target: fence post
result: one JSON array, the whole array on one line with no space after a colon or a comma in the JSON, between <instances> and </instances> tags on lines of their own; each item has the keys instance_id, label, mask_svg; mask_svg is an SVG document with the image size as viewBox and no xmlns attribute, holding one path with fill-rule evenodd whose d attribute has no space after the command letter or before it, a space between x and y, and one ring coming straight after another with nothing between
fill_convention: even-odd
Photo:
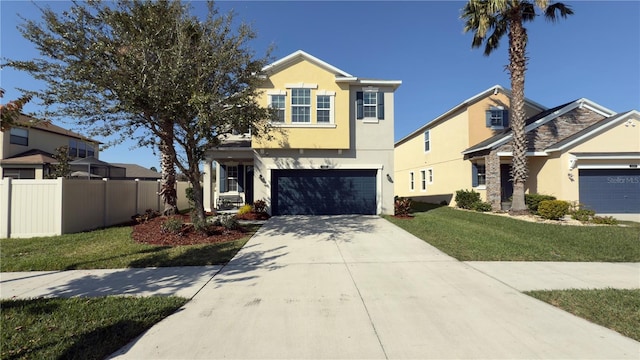
<instances>
[{"instance_id":1,"label":"fence post","mask_svg":"<svg viewBox=\"0 0 640 360\"><path fill-rule=\"evenodd\" d=\"M134 213L136 214L140 214L139 207L139 202L140 192L139 185L140 179L136 178L135 181L135 200L134 209L135 209Z\"/></svg>"},{"instance_id":2,"label":"fence post","mask_svg":"<svg viewBox=\"0 0 640 360\"><path fill-rule=\"evenodd\" d=\"M157 180L157 192L156 190L157 198L157 206L156 210L159 212L160 212L164 209L161 208L162 202L162 196L160 195L161 189L161 180Z\"/></svg>"},{"instance_id":3,"label":"fence post","mask_svg":"<svg viewBox=\"0 0 640 360\"><path fill-rule=\"evenodd\" d=\"M64 230L64 222L65 218L64 213L65 210L64 205L64 196L65 178L59 176L56 180L56 187L54 201L54 224L55 228L54 231L56 235L62 235Z\"/></svg>"},{"instance_id":4,"label":"fence post","mask_svg":"<svg viewBox=\"0 0 640 360\"><path fill-rule=\"evenodd\" d=\"M12 178L7 177L3 179L0 179L3 183L2 189L2 193L0 195L0 220L3 223L0 227L0 238L9 238L11 234L11 196Z\"/></svg>"},{"instance_id":5,"label":"fence post","mask_svg":"<svg viewBox=\"0 0 640 360\"><path fill-rule=\"evenodd\" d=\"M102 187L103 191L104 215L103 218L103 227L107 227L107 222L109 218L109 208L108 183L109 179L108 178L104 178L102 179L104 186Z\"/></svg>"}]
</instances>

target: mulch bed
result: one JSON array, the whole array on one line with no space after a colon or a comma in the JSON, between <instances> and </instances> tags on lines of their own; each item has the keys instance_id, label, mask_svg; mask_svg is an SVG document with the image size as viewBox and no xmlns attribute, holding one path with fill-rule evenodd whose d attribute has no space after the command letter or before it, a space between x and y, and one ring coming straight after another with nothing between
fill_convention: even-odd
<instances>
[{"instance_id":1,"label":"mulch bed","mask_svg":"<svg viewBox=\"0 0 640 360\"><path fill-rule=\"evenodd\" d=\"M194 230L189 215L174 215L173 217L179 217L183 224L179 232L174 233L163 231L161 225L171 217L159 216L139 224L133 225L132 237L135 241L146 244L172 246L181 245L210 244L238 240L246 235L245 231L241 228L237 230L229 230L221 226L209 226L207 234L200 232Z\"/></svg>"}]
</instances>

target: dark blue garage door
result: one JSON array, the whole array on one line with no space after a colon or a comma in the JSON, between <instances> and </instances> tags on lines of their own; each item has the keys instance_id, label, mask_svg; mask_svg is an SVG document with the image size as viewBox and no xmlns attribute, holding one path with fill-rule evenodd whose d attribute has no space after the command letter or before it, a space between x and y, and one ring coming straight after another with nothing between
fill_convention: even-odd
<instances>
[{"instance_id":1,"label":"dark blue garage door","mask_svg":"<svg viewBox=\"0 0 640 360\"><path fill-rule=\"evenodd\" d=\"M583 204L599 213L640 213L640 169L583 169L579 171L579 202Z\"/></svg>"},{"instance_id":2,"label":"dark blue garage door","mask_svg":"<svg viewBox=\"0 0 640 360\"><path fill-rule=\"evenodd\" d=\"M351 214L376 214L376 170L274 170L272 174L272 214L277 215L328 215Z\"/></svg>"}]
</instances>

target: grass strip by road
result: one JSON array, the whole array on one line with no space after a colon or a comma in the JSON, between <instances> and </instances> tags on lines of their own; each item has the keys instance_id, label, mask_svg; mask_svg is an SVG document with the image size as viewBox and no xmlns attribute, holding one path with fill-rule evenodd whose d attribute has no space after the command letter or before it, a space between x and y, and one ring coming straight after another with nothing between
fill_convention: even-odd
<instances>
[{"instance_id":1,"label":"grass strip by road","mask_svg":"<svg viewBox=\"0 0 640 360\"><path fill-rule=\"evenodd\" d=\"M180 266L194 266L224 264L230 260L258 229L259 225L247 226L247 235L241 239L224 243L182 246L161 246L136 243L131 237L131 227L115 227L88 232L49 237L22 239L18 238L0 239L0 272L17 271L45 271L83 269L134 268Z\"/></svg>"},{"instance_id":2,"label":"grass strip by road","mask_svg":"<svg viewBox=\"0 0 640 360\"><path fill-rule=\"evenodd\" d=\"M45 298L26 300L7 300L0 302L2 313L0 317L1 333L1 359L102 359L124 346L153 325L174 312L188 300L177 297L148 297L144 298L124 297L103 297L101 298L81 298L61 299Z\"/></svg>"},{"instance_id":3,"label":"grass strip by road","mask_svg":"<svg viewBox=\"0 0 640 360\"><path fill-rule=\"evenodd\" d=\"M460 210L448 207L417 203L414 208L414 219L405 219L386 216L388 220L460 261L559 261L582 262L640 262L640 226L576 226L536 223L476 212Z\"/></svg>"},{"instance_id":4,"label":"grass strip by road","mask_svg":"<svg viewBox=\"0 0 640 360\"><path fill-rule=\"evenodd\" d=\"M577 290L534 291L524 292L526 294L546 302L587 320L613 330L627 337L640 341L640 289L627 290L618 289Z\"/></svg>"}]
</instances>

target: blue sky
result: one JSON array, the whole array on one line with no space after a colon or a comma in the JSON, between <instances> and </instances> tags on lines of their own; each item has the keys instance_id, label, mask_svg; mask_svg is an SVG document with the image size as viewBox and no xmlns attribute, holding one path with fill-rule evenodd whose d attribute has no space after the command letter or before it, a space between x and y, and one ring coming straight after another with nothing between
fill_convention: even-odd
<instances>
[{"instance_id":1,"label":"blue sky","mask_svg":"<svg viewBox=\"0 0 640 360\"><path fill-rule=\"evenodd\" d=\"M262 55L269 45L276 47L272 55L275 60L301 49L355 76L403 81L395 96L395 141L468 98L496 84L509 88L509 74L503 69L508 62L506 36L498 50L489 57L484 56L481 49L470 49L471 35L462 33L463 23L458 17L465 1L354 2L304 1L225 1L216 3L222 13L234 9L239 20L252 24L259 36L251 45ZM528 53L530 60L526 76L526 97L549 108L579 98L587 98L617 112L640 108L640 1L567 1L576 14L555 24L540 18L528 25L529 36ZM0 58L27 59L39 56L33 46L21 37L15 26L21 22L16 13L28 19L39 19L39 12L32 2L2 0L0 4L1 19ZM101 151L100 159L110 162L134 162L146 167L159 166L158 157L149 149L132 149L132 144L126 143ZM28 75L4 68L0 72L0 85L7 91L2 102L18 97L15 87L34 88L39 86ZM59 1L50 2L38 1L38 5L48 4L55 10L66 9L70 3ZM203 13L207 10L204 2L192 1L194 13ZM31 103L25 110L32 113L41 109ZM75 129L70 120L58 125Z\"/></svg>"}]
</instances>

